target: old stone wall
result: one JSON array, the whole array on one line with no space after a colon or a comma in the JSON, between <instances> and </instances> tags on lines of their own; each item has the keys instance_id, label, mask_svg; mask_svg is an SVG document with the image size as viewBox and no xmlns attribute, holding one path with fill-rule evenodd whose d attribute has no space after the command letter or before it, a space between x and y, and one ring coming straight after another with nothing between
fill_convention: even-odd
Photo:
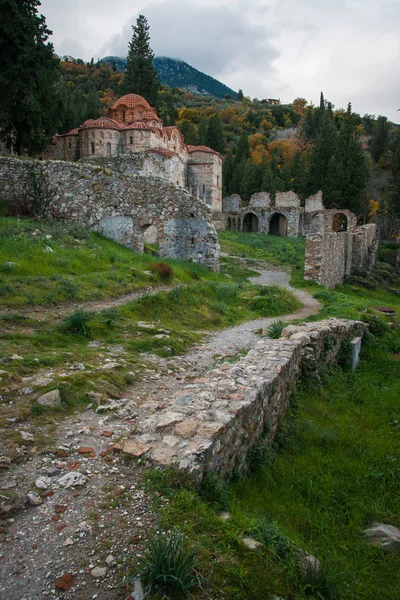
<instances>
[{"instance_id":1,"label":"old stone wall","mask_svg":"<svg viewBox=\"0 0 400 600\"><path fill-rule=\"evenodd\" d=\"M203 200L206 204L212 207L213 212L220 212L222 207L222 158L213 152L198 151L198 152L190 152L187 164L188 184L188 189L191 190L192 194Z\"/></svg>"},{"instance_id":2,"label":"old stone wall","mask_svg":"<svg viewBox=\"0 0 400 600\"><path fill-rule=\"evenodd\" d=\"M353 238L352 272L370 271L373 267L375 263L378 246L378 240L376 236L376 224L368 224L363 226L358 227L355 232Z\"/></svg>"},{"instance_id":3,"label":"old stone wall","mask_svg":"<svg viewBox=\"0 0 400 600\"><path fill-rule=\"evenodd\" d=\"M161 256L166 256L200 262L216 270L219 263L219 245L210 210L205 203L196 199L185 189L176 187L160 179L123 170L128 165L128 161L117 161L114 168L111 160L102 165L95 162L68 163L60 161L44 161L37 164L43 170L54 191L54 199L49 209L49 217L61 221L74 221L91 229L96 230L138 252L142 252L144 232L152 225L157 229ZM25 198L30 184L28 168L33 162L0 157L0 193L11 203ZM149 160L143 157L143 165ZM136 167L140 168L140 158Z\"/></svg>"},{"instance_id":4,"label":"old stone wall","mask_svg":"<svg viewBox=\"0 0 400 600\"><path fill-rule=\"evenodd\" d=\"M200 379L188 385L170 399L170 405L156 413L142 414L133 438L149 459L158 464L175 466L188 472L199 482L208 471L224 475L246 468L248 451L266 434L270 441L274 439L281 420L288 408L290 396L302 372L318 374L318 368L336 362L344 341L363 335L365 324L355 321L331 319L326 321L286 327L282 339L274 340L263 337L246 356L234 364L227 363L210 371Z\"/></svg>"}]
</instances>

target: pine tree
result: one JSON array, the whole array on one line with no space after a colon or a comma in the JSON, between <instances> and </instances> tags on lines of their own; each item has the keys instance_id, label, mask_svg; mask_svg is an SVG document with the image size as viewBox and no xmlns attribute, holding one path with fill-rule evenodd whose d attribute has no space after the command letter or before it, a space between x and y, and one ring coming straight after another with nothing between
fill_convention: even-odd
<instances>
[{"instance_id":1,"label":"pine tree","mask_svg":"<svg viewBox=\"0 0 400 600\"><path fill-rule=\"evenodd\" d=\"M316 139L315 145L312 150L310 162L309 177L306 193L307 196L315 193L319 190L323 191L324 200L327 207L330 207L334 201L334 191L337 183L335 170L336 164L333 158L337 144L337 133L336 128L331 119L328 112L324 108L320 132Z\"/></svg>"},{"instance_id":2,"label":"pine tree","mask_svg":"<svg viewBox=\"0 0 400 600\"><path fill-rule=\"evenodd\" d=\"M154 55L150 45L149 25L146 18L142 15L139 15L135 26L132 26L133 34L129 47L123 91L124 94L133 93L143 96L151 105L157 105L157 95L160 85L153 63Z\"/></svg>"},{"instance_id":3,"label":"pine tree","mask_svg":"<svg viewBox=\"0 0 400 600\"><path fill-rule=\"evenodd\" d=\"M239 88L237 96L237 100L241 102L243 101L244 97L243 91L240 89Z\"/></svg>"},{"instance_id":4,"label":"pine tree","mask_svg":"<svg viewBox=\"0 0 400 600\"><path fill-rule=\"evenodd\" d=\"M0 111L0 128L3 138L13 139L18 153L26 152L31 153L38 152L46 146L51 136L56 131L62 108L57 95L57 83L59 76L59 62L48 39L52 32L47 27L45 18L38 14L39 0L1 0L0 36L0 88L1 92Z\"/></svg>"},{"instance_id":5,"label":"pine tree","mask_svg":"<svg viewBox=\"0 0 400 600\"><path fill-rule=\"evenodd\" d=\"M218 114L216 114L210 117L207 129L206 142L207 146L218 152L223 153L225 148L225 144L222 125L221 120Z\"/></svg>"}]
</instances>

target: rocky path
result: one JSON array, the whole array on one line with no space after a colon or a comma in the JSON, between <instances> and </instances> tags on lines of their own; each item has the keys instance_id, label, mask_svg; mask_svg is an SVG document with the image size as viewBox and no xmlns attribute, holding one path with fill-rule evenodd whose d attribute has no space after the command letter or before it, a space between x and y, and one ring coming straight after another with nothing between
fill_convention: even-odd
<instances>
[{"instance_id":1,"label":"rocky path","mask_svg":"<svg viewBox=\"0 0 400 600\"><path fill-rule=\"evenodd\" d=\"M226 361L234 361L242 352L250 349L259 338L259 332L276 319L257 319L225 330L210 336L184 356L168 359L153 357L154 369L147 369L142 379L129 389L124 398L109 401L96 411L91 408L59 423L56 430L58 448L55 454L34 453L35 431L26 431L26 443L32 459L0 474L0 501L6 512L10 498L20 509L6 519L0 529L0 600L27 600L53 598L114 600L127 598L129 588L120 585L134 561L134 557L143 547L144 531L157 526L156 515L152 514L149 500L141 487L142 473L147 464L139 458L143 450L128 440L141 419L166 407L179 395L189 393L193 382L207 381L207 370ZM251 279L256 284L278 284L289 288L289 273L257 267L260 275ZM307 293L292 289L304 306L296 313L282 317L287 320L302 319L319 311L319 304ZM42 499L37 495L45 490Z\"/></svg>"}]
</instances>

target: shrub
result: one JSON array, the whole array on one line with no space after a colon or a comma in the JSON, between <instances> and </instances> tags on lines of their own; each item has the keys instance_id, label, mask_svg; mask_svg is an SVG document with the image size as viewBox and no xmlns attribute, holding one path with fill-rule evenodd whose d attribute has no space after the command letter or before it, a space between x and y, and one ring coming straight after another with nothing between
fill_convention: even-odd
<instances>
[{"instance_id":1,"label":"shrub","mask_svg":"<svg viewBox=\"0 0 400 600\"><path fill-rule=\"evenodd\" d=\"M217 475L213 472L208 472L203 478L199 492L201 497L205 500L214 504L219 509L223 510L228 508L230 500L230 494L228 485L225 480Z\"/></svg>"},{"instance_id":2,"label":"shrub","mask_svg":"<svg viewBox=\"0 0 400 600\"><path fill-rule=\"evenodd\" d=\"M270 338L275 339L279 339L281 336L283 330L287 323L285 321L281 320L277 320L272 323L271 324L267 329L267 336Z\"/></svg>"},{"instance_id":3,"label":"shrub","mask_svg":"<svg viewBox=\"0 0 400 600\"><path fill-rule=\"evenodd\" d=\"M100 314L101 322L109 328L114 328L116 325L121 319L120 315L118 313L115 308L112 308L108 309L102 310Z\"/></svg>"},{"instance_id":4,"label":"shrub","mask_svg":"<svg viewBox=\"0 0 400 600\"><path fill-rule=\"evenodd\" d=\"M157 274L161 280L166 281L170 280L173 276L173 268L167 263L159 262L157 263L151 263L149 267L153 274Z\"/></svg>"},{"instance_id":5,"label":"shrub","mask_svg":"<svg viewBox=\"0 0 400 600\"><path fill-rule=\"evenodd\" d=\"M262 519L258 526L256 535L257 539L267 546L274 554L280 558L286 558L293 555L294 551L296 548L294 541L280 532L278 526L273 522L269 521L266 519Z\"/></svg>"},{"instance_id":6,"label":"shrub","mask_svg":"<svg viewBox=\"0 0 400 600\"><path fill-rule=\"evenodd\" d=\"M196 555L196 550L189 549L185 544L182 532L178 530L164 536L161 531L155 536L148 534L149 547L138 559L138 565L132 577L132 581L140 580L147 588L147 594L153 592L158 593L171 592L188 597L192 589L200 585L199 577L196 572L199 562Z\"/></svg>"},{"instance_id":7,"label":"shrub","mask_svg":"<svg viewBox=\"0 0 400 600\"><path fill-rule=\"evenodd\" d=\"M93 318L93 313L82 308L80 308L75 311L66 317L62 322L62 327L65 331L69 332L88 336L90 333L90 328L89 323Z\"/></svg>"}]
</instances>

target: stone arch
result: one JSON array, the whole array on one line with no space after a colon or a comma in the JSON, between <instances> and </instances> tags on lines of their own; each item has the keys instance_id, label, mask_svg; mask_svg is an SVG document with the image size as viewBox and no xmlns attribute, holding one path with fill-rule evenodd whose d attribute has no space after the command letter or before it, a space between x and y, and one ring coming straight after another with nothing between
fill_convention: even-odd
<instances>
[{"instance_id":1,"label":"stone arch","mask_svg":"<svg viewBox=\"0 0 400 600\"><path fill-rule=\"evenodd\" d=\"M142 226L143 236L143 242L146 243L156 246L160 245L159 244L159 236L157 227L153 224L149 224L151 225L146 225Z\"/></svg>"},{"instance_id":2,"label":"stone arch","mask_svg":"<svg viewBox=\"0 0 400 600\"><path fill-rule=\"evenodd\" d=\"M258 232L258 228L259 224L257 215L253 213L249 212L250 213L246 213L243 219L242 230L246 232L251 232L255 233Z\"/></svg>"},{"instance_id":3,"label":"stone arch","mask_svg":"<svg viewBox=\"0 0 400 600\"><path fill-rule=\"evenodd\" d=\"M281 213L275 213L270 217L269 229L269 233L275 235L283 236L287 236L287 231L288 221L285 215Z\"/></svg>"},{"instance_id":4,"label":"stone arch","mask_svg":"<svg viewBox=\"0 0 400 600\"><path fill-rule=\"evenodd\" d=\"M332 230L335 232L344 232L348 230L348 218L346 214L339 212L333 216L332 223Z\"/></svg>"}]
</instances>

